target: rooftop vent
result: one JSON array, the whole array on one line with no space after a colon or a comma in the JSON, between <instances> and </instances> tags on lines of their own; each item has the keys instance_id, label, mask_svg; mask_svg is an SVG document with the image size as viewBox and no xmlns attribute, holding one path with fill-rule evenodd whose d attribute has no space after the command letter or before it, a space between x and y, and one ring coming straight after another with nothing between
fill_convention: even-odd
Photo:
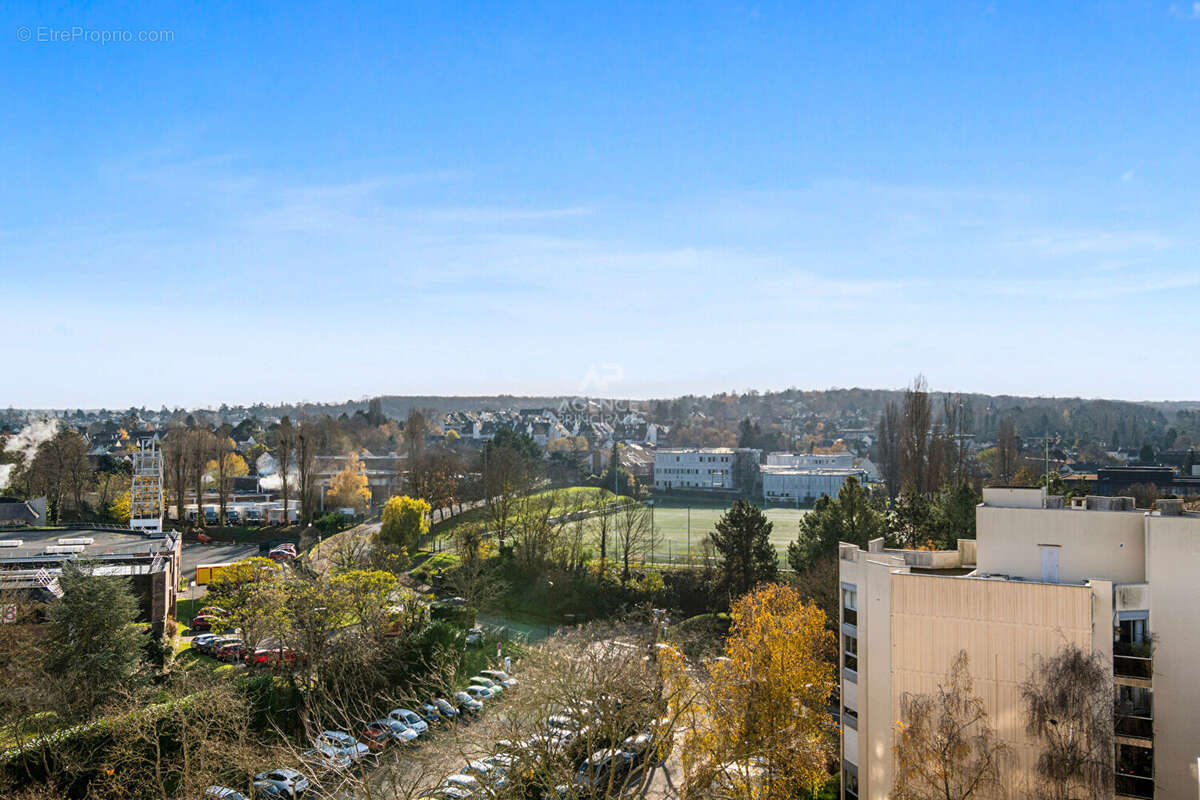
<instances>
[{"instance_id":1,"label":"rooftop vent","mask_svg":"<svg viewBox=\"0 0 1200 800\"><path fill-rule=\"evenodd\" d=\"M1179 499L1160 499L1155 502L1155 509L1163 516L1181 516L1183 513L1183 500Z\"/></svg>"},{"instance_id":2,"label":"rooftop vent","mask_svg":"<svg viewBox=\"0 0 1200 800\"><path fill-rule=\"evenodd\" d=\"M94 544L94 538L90 537L80 537L78 538L59 538L57 541L58 545L76 545L85 546Z\"/></svg>"},{"instance_id":3,"label":"rooftop vent","mask_svg":"<svg viewBox=\"0 0 1200 800\"><path fill-rule=\"evenodd\" d=\"M48 545L45 549L45 554L63 554L80 553L85 550L85 545Z\"/></svg>"},{"instance_id":4,"label":"rooftop vent","mask_svg":"<svg viewBox=\"0 0 1200 800\"><path fill-rule=\"evenodd\" d=\"M0 548L14 548L22 546L23 541L18 539L6 539L4 540L0 540Z\"/></svg>"},{"instance_id":5,"label":"rooftop vent","mask_svg":"<svg viewBox=\"0 0 1200 800\"><path fill-rule=\"evenodd\" d=\"M1085 501L1087 510L1110 511L1131 511L1135 510L1135 502L1133 497L1112 497L1106 496L1088 495Z\"/></svg>"}]
</instances>

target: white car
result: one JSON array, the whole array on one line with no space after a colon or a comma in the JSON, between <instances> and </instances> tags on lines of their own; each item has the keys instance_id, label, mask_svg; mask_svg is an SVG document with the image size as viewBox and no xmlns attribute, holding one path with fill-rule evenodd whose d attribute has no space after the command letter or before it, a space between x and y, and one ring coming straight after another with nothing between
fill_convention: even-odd
<instances>
[{"instance_id":1,"label":"white car","mask_svg":"<svg viewBox=\"0 0 1200 800\"><path fill-rule=\"evenodd\" d=\"M410 743L418 738L418 732L403 722L389 717L374 721L367 726L368 730L386 732L389 738L393 741L405 744Z\"/></svg>"},{"instance_id":2,"label":"white car","mask_svg":"<svg viewBox=\"0 0 1200 800\"><path fill-rule=\"evenodd\" d=\"M468 762L461 774L469 776L490 788L502 788L506 782L506 774L511 763L510 759L490 757L480 760L475 760Z\"/></svg>"},{"instance_id":3,"label":"white car","mask_svg":"<svg viewBox=\"0 0 1200 800\"><path fill-rule=\"evenodd\" d=\"M518 680L502 670L492 670L481 670L479 674L499 683L506 689L510 689L514 688L519 684Z\"/></svg>"},{"instance_id":4,"label":"white car","mask_svg":"<svg viewBox=\"0 0 1200 800\"><path fill-rule=\"evenodd\" d=\"M327 747L357 763L370 754L370 748L347 733L339 731L323 731L316 738L315 744L318 748Z\"/></svg>"},{"instance_id":5,"label":"white car","mask_svg":"<svg viewBox=\"0 0 1200 800\"><path fill-rule=\"evenodd\" d=\"M459 709L471 713L477 713L483 710L483 703L480 698L467 691L459 691L454 694L454 700L458 705ZM479 687L470 687L482 691L486 691Z\"/></svg>"},{"instance_id":6,"label":"white car","mask_svg":"<svg viewBox=\"0 0 1200 800\"><path fill-rule=\"evenodd\" d=\"M352 762L349 757L328 746L318 746L310 750L303 752L300 756L301 761L314 770L338 772L342 772L349 768Z\"/></svg>"},{"instance_id":7,"label":"white car","mask_svg":"<svg viewBox=\"0 0 1200 800\"><path fill-rule=\"evenodd\" d=\"M389 712L388 717L401 723L416 731L419 735L428 732L428 723L412 710L396 708Z\"/></svg>"},{"instance_id":8,"label":"white car","mask_svg":"<svg viewBox=\"0 0 1200 800\"><path fill-rule=\"evenodd\" d=\"M497 696L493 689L474 684L465 687L465 693L473 699L481 703L494 697Z\"/></svg>"},{"instance_id":9,"label":"white car","mask_svg":"<svg viewBox=\"0 0 1200 800\"><path fill-rule=\"evenodd\" d=\"M481 675L477 675L470 678L470 684L484 687L490 690L494 696L501 695L504 690L504 686L489 678Z\"/></svg>"},{"instance_id":10,"label":"white car","mask_svg":"<svg viewBox=\"0 0 1200 800\"><path fill-rule=\"evenodd\" d=\"M482 784L473 776L465 774L456 774L448 777L443 781L441 788L453 788L468 792L471 794L481 794Z\"/></svg>"}]
</instances>

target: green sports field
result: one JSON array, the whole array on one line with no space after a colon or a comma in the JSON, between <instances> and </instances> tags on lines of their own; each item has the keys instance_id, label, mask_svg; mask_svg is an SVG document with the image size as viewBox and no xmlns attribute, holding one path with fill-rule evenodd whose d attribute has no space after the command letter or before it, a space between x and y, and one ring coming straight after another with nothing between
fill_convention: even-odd
<instances>
[{"instance_id":1,"label":"green sports field","mask_svg":"<svg viewBox=\"0 0 1200 800\"><path fill-rule=\"evenodd\" d=\"M702 554L701 542L705 536L712 532L715 524L725 510L724 506L698 504L689 506L685 502L655 500L653 515L657 544L653 560L678 562L687 558L690 540L692 558L699 560ZM766 510L767 518L773 523L771 539L784 558L788 544L796 539L799 519L807 512L803 510L780 508L770 508Z\"/></svg>"}]
</instances>

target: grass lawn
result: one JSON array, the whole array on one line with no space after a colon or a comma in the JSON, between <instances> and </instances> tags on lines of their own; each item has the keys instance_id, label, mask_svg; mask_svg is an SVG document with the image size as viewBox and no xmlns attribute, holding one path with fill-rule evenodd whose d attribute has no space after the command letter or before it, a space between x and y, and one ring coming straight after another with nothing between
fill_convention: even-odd
<instances>
[{"instance_id":1,"label":"grass lawn","mask_svg":"<svg viewBox=\"0 0 1200 800\"><path fill-rule=\"evenodd\" d=\"M654 554L647 554L647 559L660 563L687 563L689 556L689 542L691 558L699 559L702 554L701 541L714 530L714 526L729 505L724 501L706 501L702 499L680 499L659 497L654 500L654 521L657 543ZM766 515L773 524L771 539L783 561L789 543L796 540L799 521L807 510L781 507L766 509ZM449 536L459 524L484 521L484 508L477 508L432 526L433 549L444 549L450 546ZM566 509L579 500L594 498L599 492L611 496L608 490L591 487L573 487L562 490L548 490L537 494L546 496L554 491L563 493ZM589 521L589 526L595 533L595 521Z\"/></svg>"},{"instance_id":2,"label":"grass lawn","mask_svg":"<svg viewBox=\"0 0 1200 800\"><path fill-rule=\"evenodd\" d=\"M546 490L534 493L531 497L535 498L557 494L561 497L563 511L567 510L581 503L591 502L598 494L611 495L610 490L593 487L571 487L566 489ZM481 506L445 520L434 523L431 528L431 536L435 538L442 538L451 535L458 526L465 524L483 522L485 518L485 509Z\"/></svg>"},{"instance_id":3,"label":"grass lawn","mask_svg":"<svg viewBox=\"0 0 1200 800\"><path fill-rule=\"evenodd\" d=\"M655 501L653 516L656 537L659 541L654 560L660 561L687 559L689 540L692 556L698 558L703 553L700 544L704 537L712 532L716 523L726 509L725 505L690 504L686 501L666 500L660 498ZM771 539L783 559L789 543L797 538L799 520L808 511L785 508L769 508L764 512L773 524Z\"/></svg>"}]
</instances>

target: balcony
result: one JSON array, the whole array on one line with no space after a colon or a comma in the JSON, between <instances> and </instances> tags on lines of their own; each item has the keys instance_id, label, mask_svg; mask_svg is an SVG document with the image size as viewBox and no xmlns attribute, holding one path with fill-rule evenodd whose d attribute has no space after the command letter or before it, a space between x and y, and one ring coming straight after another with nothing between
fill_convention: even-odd
<instances>
[{"instance_id":1,"label":"balcony","mask_svg":"<svg viewBox=\"0 0 1200 800\"><path fill-rule=\"evenodd\" d=\"M1114 676L1145 680L1151 680L1153 671L1152 651L1149 643L1114 642Z\"/></svg>"},{"instance_id":2,"label":"balcony","mask_svg":"<svg viewBox=\"0 0 1200 800\"><path fill-rule=\"evenodd\" d=\"M1115 779L1115 794L1120 797L1143 798L1151 800L1155 797L1154 791L1155 787L1153 778L1123 774L1116 774Z\"/></svg>"},{"instance_id":3,"label":"balcony","mask_svg":"<svg viewBox=\"0 0 1200 800\"><path fill-rule=\"evenodd\" d=\"M1133 716L1117 716L1115 720L1115 735L1126 737L1149 740L1153 740L1153 720L1147 717Z\"/></svg>"}]
</instances>

